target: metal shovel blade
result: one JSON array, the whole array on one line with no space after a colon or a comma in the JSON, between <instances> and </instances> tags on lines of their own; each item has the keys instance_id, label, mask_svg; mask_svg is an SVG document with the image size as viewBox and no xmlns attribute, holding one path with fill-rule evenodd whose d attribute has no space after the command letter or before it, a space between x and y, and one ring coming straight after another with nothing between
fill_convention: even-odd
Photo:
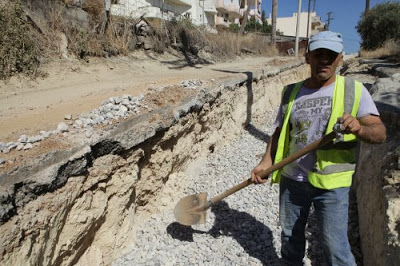
<instances>
[{"instance_id":1,"label":"metal shovel blade","mask_svg":"<svg viewBox=\"0 0 400 266\"><path fill-rule=\"evenodd\" d=\"M187 225L188 226L201 223L205 223L206 219L206 209L207 197L208 193L206 192L187 196L181 199L177 204L174 209L174 216L177 222L183 225Z\"/></svg>"}]
</instances>

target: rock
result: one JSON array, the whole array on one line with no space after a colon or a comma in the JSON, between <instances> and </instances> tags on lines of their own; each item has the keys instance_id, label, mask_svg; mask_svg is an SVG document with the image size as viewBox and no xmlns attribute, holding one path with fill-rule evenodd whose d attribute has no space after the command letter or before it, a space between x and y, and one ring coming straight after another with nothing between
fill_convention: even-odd
<instances>
[{"instance_id":1,"label":"rock","mask_svg":"<svg viewBox=\"0 0 400 266\"><path fill-rule=\"evenodd\" d=\"M40 135L44 137L42 138L48 138L51 134L51 132L49 131L40 131Z\"/></svg>"},{"instance_id":2,"label":"rock","mask_svg":"<svg viewBox=\"0 0 400 266\"><path fill-rule=\"evenodd\" d=\"M68 125L66 123L62 122L60 123L59 123L57 127L57 131L61 133L68 132L69 128L68 130Z\"/></svg>"},{"instance_id":3,"label":"rock","mask_svg":"<svg viewBox=\"0 0 400 266\"><path fill-rule=\"evenodd\" d=\"M77 128L82 128L84 124L81 120L77 119L76 121L75 119L74 127Z\"/></svg>"},{"instance_id":4,"label":"rock","mask_svg":"<svg viewBox=\"0 0 400 266\"><path fill-rule=\"evenodd\" d=\"M17 145L19 146L16 147L16 151L17 149L18 151L23 149L24 148L24 144L21 143Z\"/></svg>"},{"instance_id":5,"label":"rock","mask_svg":"<svg viewBox=\"0 0 400 266\"><path fill-rule=\"evenodd\" d=\"M27 150L33 148L33 144L31 143L27 143L23 148L23 150Z\"/></svg>"},{"instance_id":6,"label":"rock","mask_svg":"<svg viewBox=\"0 0 400 266\"><path fill-rule=\"evenodd\" d=\"M41 135L35 135L37 136L32 136L28 138L27 142L30 143L35 143L43 140L44 137Z\"/></svg>"},{"instance_id":7,"label":"rock","mask_svg":"<svg viewBox=\"0 0 400 266\"><path fill-rule=\"evenodd\" d=\"M1 142L0 143L0 152L1 152L6 149L6 144Z\"/></svg>"},{"instance_id":8,"label":"rock","mask_svg":"<svg viewBox=\"0 0 400 266\"><path fill-rule=\"evenodd\" d=\"M23 134L25 135L21 135L18 140L18 142L22 143L26 143L28 139L27 135Z\"/></svg>"},{"instance_id":9,"label":"rock","mask_svg":"<svg viewBox=\"0 0 400 266\"><path fill-rule=\"evenodd\" d=\"M67 120L71 120L72 118L72 114L68 114L64 116L64 119Z\"/></svg>"}]
</instances>

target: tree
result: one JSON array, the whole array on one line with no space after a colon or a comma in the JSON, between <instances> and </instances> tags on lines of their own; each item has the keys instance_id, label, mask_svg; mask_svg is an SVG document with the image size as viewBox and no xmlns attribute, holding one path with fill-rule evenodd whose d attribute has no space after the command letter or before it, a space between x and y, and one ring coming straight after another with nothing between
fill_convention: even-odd
<instances>
[{"instance_id":1,"label":"tree","mask_svg":"<svg viewBox=\"0 0 400 266\"><path fill-rule=\"evenodd\" d=\"M261 17L262 26L264 27L264 26L267 22L266 15L264 10L262 10Z\"/></svg>"},{"instance_id":2,"label":"tree","mask_svg":"<svg viewBox=\"0 0 400 266\"><path fill-rule=\"evenodd\" d=\"M378 4L369 10L368 13L363 15L357 24L356 28L361 37L362 41L361 45L364 49L369 50L378 48L384 44L387 41L391 39L400 40L400 2L387 2Z\"/></svg>"},{"instance_id":3,"label":"tree","mask_svg":"<svg viewBox=\"0 0 400 266\"><path fill-rule=\"evenodd\" d=\"M262 31L262 26L254 17L250 17L250 18L247 22L245 26L245 31L248 32Z\"/></svg>"},{"instance_id":4,"label":"tree","mask_svg":"<svg viewBox=\"0 0 400 266\"><path fill-rule=\"evenodd\" d=\"M247 22L248 18L248 15L250 11L250 8L252 3L255 3L255 0L249 0L247 4L247 8L244 14L243 20L239 30L239 35L243 35Z\"/></svg>"}]
</instances>

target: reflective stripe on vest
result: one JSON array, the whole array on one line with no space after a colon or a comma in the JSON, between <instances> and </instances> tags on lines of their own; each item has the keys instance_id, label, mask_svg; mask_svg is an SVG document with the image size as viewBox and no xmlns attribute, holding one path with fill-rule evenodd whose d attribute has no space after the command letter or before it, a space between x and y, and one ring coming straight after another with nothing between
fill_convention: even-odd
<instances>
[{"instance_id":1,"label":"reflective stripe on vest","mask_svg":"<svg viewBox=\"0 0 400 266\"><path fill-rule=\"evenodd\" d=\"M355 151L357 143L356 137L352 134L346 134L344 137L344 142L339 142L335 144L331 143L324 147L316 151L317 158L317 162L314 169L309 172L308 180L313 186L324 189L331 189L341 187L347 187L351 185L352 178L355 168ZM331 116L327 124L326 134L329 134L333 129L334 124L336 123L338 118L342 116L344 112L349 113L356 118L362 91L362 84L351 79L340 76L336 76L335 83L335 87L333 95ZM287 86L283 94L282 101L282 106L286 105L283 123L280 136L278 142L278 146L277 153L275 157L275 164L287 156L289 132L288 124L293 102L297 94L303 83L303 81L296 84ZM272 183L280 182L281 169L273 173Z\"/></svg>"}]
</instances>

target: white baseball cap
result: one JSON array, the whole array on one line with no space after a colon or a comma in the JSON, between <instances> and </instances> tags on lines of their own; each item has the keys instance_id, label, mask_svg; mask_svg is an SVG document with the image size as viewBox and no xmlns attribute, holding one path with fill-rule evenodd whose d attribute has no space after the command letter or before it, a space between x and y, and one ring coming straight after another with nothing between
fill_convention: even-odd
<instances>
[{"instance_id":1,"label":"white baseball cap","mask_svg":"<svg viewBox=\"0 0 400 266\"><path fill-rule=\"evenodd\" d=\"M343 40L341 35L342 34L329 31L325 31L317 34L311 37L309 41L308 50L311 51L322 48L328 49L334 51L334 52L339 53L343 52Z\"/></svg>"}]
</instances>

